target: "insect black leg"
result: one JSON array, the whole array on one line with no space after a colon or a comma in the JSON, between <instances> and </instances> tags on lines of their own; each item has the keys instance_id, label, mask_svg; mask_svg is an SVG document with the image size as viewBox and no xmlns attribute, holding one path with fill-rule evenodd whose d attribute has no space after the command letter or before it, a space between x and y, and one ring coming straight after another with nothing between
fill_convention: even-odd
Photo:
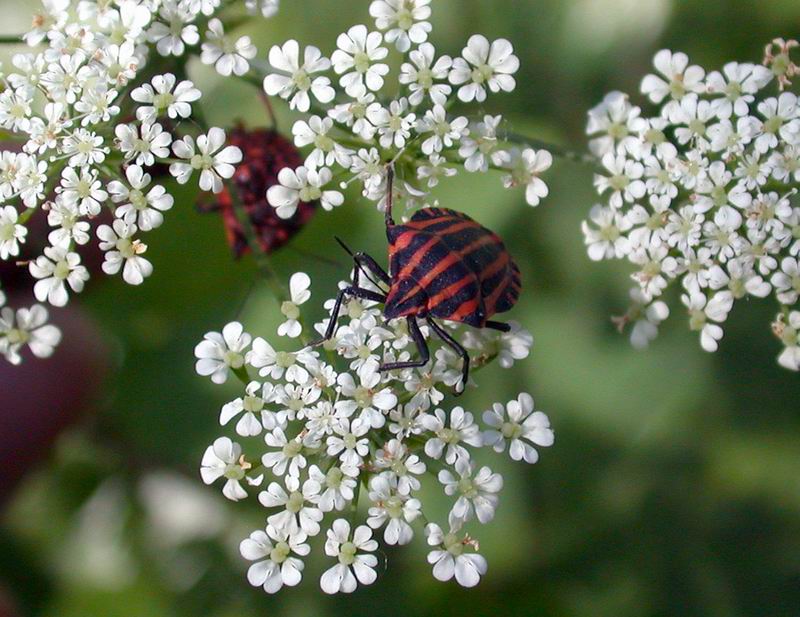
<instances>
[{"instance_id":1,"label":"insect black leg","mask_svg":"<svg viewBox=\"0 0 800 617\"><path fill-rule=\"evenodd\" d=\"M339 291L333 308L330 317L327 329L322 339L313 343L312 346L316 346L333 337L344 298L348 296L379 302L385 302L386 298L385 296L376 292L355 286L349 286ZM358 279L356 274L354 281L357 285Z\"/></svg>"},{"instance_id":2,"label":"insect black leg","mask_svg":"<svg viewBox=\"0 0 800 617\"><path fill-rule=\"evenodd\" d=\"M360 252L354 254L354 259L357 265L373 273L384 283L388 285L391 283L391 278L387 272L378 264L376 260L366 253Z\"/></svg>"},{"instance_id":3,"label":"insect black leg","mask_svg":"<svg viewBox=\"0 0 800 617\"><path fill-rule=\"evenodd\" d=\"M468 353L461 344L457 341L443 328L431 318L427 317L427 322L435 334L440 338L458 354L463 359L462 378L462 385L461 389L456 391L457 395L463 394L469 378L470 358Z\"/></svg>"},{"instance_id":4,"label":"insect black leg","mask_svg":"<svg viewBox=\"0 0 800 617\"><path fill-rule=\"evenodd\" d=\"M414 316L410 316L406 318L411 336L417 347L420 357L418 360L413 361L389 363L381 365L379 369L381 372L409 368L419 368L427 365L430 359L430 352L426 341Z\"/></svg>"},{"instance_id":5,"label":"insect black leg","mask_svg":"<svg viewBox=\"0 0 800 617\"><path fill-rule=\"evenodd\" d=\"M510 324L501 322L487 321L484 325L484 327L495 330L503 332L510 332L511 328Z\"/></svg>"}]
</instances>

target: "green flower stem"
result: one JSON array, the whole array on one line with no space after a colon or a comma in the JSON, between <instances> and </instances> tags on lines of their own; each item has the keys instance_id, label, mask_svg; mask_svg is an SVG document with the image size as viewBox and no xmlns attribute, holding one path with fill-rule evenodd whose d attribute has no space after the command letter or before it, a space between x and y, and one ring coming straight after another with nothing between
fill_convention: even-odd
<instances>
[{"instance_id":1,"label":"green flower stem","mask_svg":"<svg viewBox=\"0 0 800 617\"><path fill-rule=\"evenodd\" d=\"M272 290L278 303L281 304L289 299L286 291L281 284L277 275L273 268L269 258L262 250L258 242L257 235L249 216L245 210L239 196L237 188L232 180L227 180L226 186L232 202L234 212L245 236L247 244L250 249L259 271Z\"/></svg>"},{"instance_id":2,"label":"green flower stem","mask_svg":"<svg viewBox=\"0 0 800 617\"><path fill-rule=\"evenodd\" d=\"M230 368L233 373L245 387L252 381L247 370L247 366L243 366L236 369Z\"/></svg>"},{"instance_id":3,"label":"green flower stem","mask_svg":"<svg viewBox=\"0 0 800 617\"><path fill-rule=\"evenodd\" d=\"M535 138L532 138L512 132L508 132L501 135L504 140L508 142L522 145L526 145L536 149L544 149L550 152L554 156L578 163L591 165L596 167L599 163L596 157L589 154L579 153L559 145Z\"/></svg>"},{"instance_id":4,"label":"green flower stem","mask_svg":"<svg viewBox=\"0 0 800 617\"><path fill-rule=\"evenodd\" d=\"M362 483L366 483L366 477L363 480L360 477L354 490L354 495L350 507L349 521L352 533L357 525L358 509L358 503L359 501ZM365 477L368 474L364 474Z\"/></svg>"},{"instance_id":5,"label":"green flower stem","mask_svg":"<svg viewBox=\"0 0 800 617\"><path fill-rule=\"evenodd\" d=\"M22 37L22 35L0 35L0 44L11 45L20 45L24 44Z\"/></svg>"}]
</instances>

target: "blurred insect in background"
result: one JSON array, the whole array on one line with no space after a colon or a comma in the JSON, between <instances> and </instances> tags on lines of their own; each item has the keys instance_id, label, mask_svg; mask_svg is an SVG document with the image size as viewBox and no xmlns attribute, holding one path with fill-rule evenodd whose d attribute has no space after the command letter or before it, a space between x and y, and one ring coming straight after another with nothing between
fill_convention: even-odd
<instances>
[{"instance_id":1,"label":"blurred insect in background","mask_svg":"<svg viewBox=\"0 0 800 617\"><path fill-rule=\"evenodd\" d=\"M243 154L243 161L238 165L232 180L238 193L237 197L255 232L259 250L269 254L284 246L309 222L316 210L317 203L299 203L296 213L289 219L280 218L267 200L266 195L268 188L278 183L277 175L283 167L295 168L303 164L303 158L295 146L274 129L261 129L247 130L239 124L229 135L229 143L240 148ZM227 185L213 203L201 205L200 210L206 212L220 212L228 241L237 259L250 250L241 222L234 209L234 203Z\"/></svg>"},{"instance_id":2,"label":"blurred insect in background","mask_svg":"<svg viewBox=\"0 0 800 617\"><path fill-rule=\"evenodd\" d=\"M510 328L509 324L488 320L495 314L510 310L518 300L521 289L520 271L500 237L461 212L442 208L423 208L414 213L406 224L396 224L392 217L392 196L394 171L391 165L388 169L385 222L389 248L389 274L372 257L361 252L353 253L340 241L343 247L353 256L355 263L352 284L339 292L322 342L333 337L342 303L347 296L384 303L383 315L388 319L406 317L410 335L418 348L419 359L383 364L379 370L385 371L424 367L431 360L428 346L417 319L424 319L432 331L463 359L461 394L468 382L470 359L466 350L436 319L507 332ZM380 288L387 287L385 294L358 286L360 273ZM371 278L372 273L383 286Z\"/></svg>"}]
</instances>

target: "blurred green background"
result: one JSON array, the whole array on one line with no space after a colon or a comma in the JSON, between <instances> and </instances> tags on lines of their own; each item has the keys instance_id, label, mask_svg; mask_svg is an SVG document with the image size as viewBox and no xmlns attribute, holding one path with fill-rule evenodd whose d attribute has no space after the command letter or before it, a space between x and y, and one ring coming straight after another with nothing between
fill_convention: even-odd
<instances>
[{"instance_id":1,"label":"blurred green background","mask_svg":"<svg viewBox=\"0 0 800 617\"><path fill-rule=\"evenodd\" d=\"M219 434L218 411L234 389L214 387L194 374L192 348L203 334L240 315L250 332L270 336L278 324L275 305L263 283L247 296L256 274L251 260L232 263L219 218L195 212L193 191L181 190L164 226L147 237L156 273L138 290L108 278L80 297L113 354L115 369L84 418L59 438L53 450L39 457L0 514L0 585L24 614L51 617L208 617L468 614L602 617L682 615L741 616L800 616L800 380L775 365L779 347L768 330L774 306L756 301L739 305L730 318L720 353L704 354L677 306L650 351L636 352L613 329L608 315L624 312L629 284L625 265L589 263L578 226L594 201L589 169L559 161L548 178L552 196L535 210L525 205L521 194L500 190L498 176L460 176L440 186L440 203L464 210L501 234L522 267L526 290L512 316L535 334L534 355L509 371L492 368L478 376L480 385L460 402L475 413L527 389L550 416L558 439L534 467L491 459L508 481L495 522L477 531L490 568L480 586L470 591L432 579L423 541L389 555L388 569L376 584L349 597L324 598L316 583L323 564L311 558L303 585L271 597L247 585L237 543L263 521L258 508L226 503L215 489L202 486L197 469L204 448ZM434 43L439 51L457 55L471 33L510 38L522 63L515 93L490 98L485 111L506 114L513 128L582 150L585 112L611 88L635 93L656 49L680 49L709 70L729 60L759 61L765 44L775 36L800 36L800 4L795 0L434 0ZM297 249L335 256L338 267L318 262L290 248L275 255L275 267L285 276L300 268L312 274L314 299L329 297L349 266L332 241L334 233L377 256L385 249L380 217L351 198L342 209L318 215L296 241ZM368 1L286 0L278 18L247 27L264 59L269 46L291 37L332 52L336 34L368 19ZM205 67L193 67L192 76L206 92L205 109L211 123L228 126L240 118L255 126L268 123L256 91L248 85L220 84ZM27 26L30 2L1 0L2 30L16 33ZM288 112L278 105L284 131L292 125Z\"/></svg>"}]
</instances>

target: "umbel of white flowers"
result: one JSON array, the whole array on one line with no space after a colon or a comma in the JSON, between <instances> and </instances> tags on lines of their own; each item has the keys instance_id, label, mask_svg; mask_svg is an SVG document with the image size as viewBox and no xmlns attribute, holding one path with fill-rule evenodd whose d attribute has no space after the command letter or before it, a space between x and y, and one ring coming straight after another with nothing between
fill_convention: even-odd
<instances>
[{"instance_id":1,"label":"umbel of white flowers","mask_svg":"<svg viewBox=\"0 0 800 617\"><path fill-rule=\"evenodd\" d=\"M253 492L266 511L264 525L241 542L241 555L252 563L247 573L250 583L272 593L302 581L304 561L315 541L332 560L319 579L325 593L348 592L377 580L377 531L386 545L406 545L422 530L429 546L428 560L435 578L471 587L486 573L487 564L468 528L492 521L503 484L502 476L475 462L473 453L482 447L531 464L538 460L538 448L551 446L555 438L546 415L536 410L531 396L524 393L506 404L496 403L480 417L448 401L461 379L460 359L447 346L434 347L430 367L381 373L380 363L408 360L415 349L404 320L385 321L377 304L352 298L334 335L319 351L307 346L295 351L279 351L263 338L254 338L237 322L227 324L221 333L209 332L195 349L197 371L219 385L235 374L244 386L240 396L223 406L218 420L228 431L205 450L200 471L206 484L221 482L223 495L237 502ZM463 328L458 333L480 368L493 361L506 369L528 356L534 339L515 323L511 333ZM300 272L290 280L292 308L277 333L293 340L304 335L299 307L310 298L310 277ZM441 525L428 520L429 504L422 502L420 489L427 480L440 484L443 497L452 503L447 522ZM314 325L317 334L326 331L328 319Z\"/></svg>"},{"instance_id":2,"label":"umbel of white flowers","mask_svg":"<svg viewBox=\"0 0 800 617\"><path fill-rule=\"evenodd\" d=\"M690 328L698 333L703 350L715 352L723 335L723 325L737 299L774 297L780 311L771 327L785 348L777 360L784 368L800 370L800 312L796 309L800 290L800 212L797 195L800 184L800 101L791 88L791 78L799 72L790 55L797 42L778 39L767 46L763 65L733 62L711 72L691 63L685 54L663 50L654 55L655 74L645 75L640 88L649 101L658 107L652 115L630 102L628 95L614 91L589 113L587 129L592 153L598 157L605 171L596 175L595 186L606 202L594 206L582 227L591 260L626 259L635 266L630 307L625 315L615 320L621 329L632 324L631 341L635 347L646 347L670 312L665 299L667 290L677 281Z\"/></svg>"},{"instance_id":3,"label":"umbel of white flowers","mask_svg":"<svg viewBox=\"0 0 800 617\"><path fill-rule=\"evenodd\" d=\"M262 81L266 94L287 100L290 108L305 115L291 127L296 146L309 149L304 164L295 169L282 169L278 184L268 190L268 199L281 217L292 217L300 201L318 200L327 211L344 203L340 189L356 181L364 197L382 206L385 198L387 163L392 163L402 182L395 184L395 199L413 209L431 200L430 193L442 179L462 171L486 173L490 168L504 172L501 182L507 188L524 187L527 202L535 207L549 192L541 176L553 163L549 152L525 147L502 148L507 139L500 114L472 119L448 111L454 101L484 105L489 94L514 91L519 62L508 39L490 41L481 34L472 35L458 58L438 54L429 39L432 32L430 0L378 0L370 4L370 13L375 19L375 30L359 23L338 36L332 57L328 58L313 44L302 48L295 39L270 49L268 57L271 68ZM396 64L389 61L392 49L402 56ZM389 66L400 66L395 76Z\"/></svg>"},{"instance_id":4,"label":"umbel of white flowers","mask_svg":"<svg viewBox=\"0 0 800 617\"><path fill-rule=\"evenodd\" d=\"M88 0L45 0L24 40L33 50L15 55L9 73L0 72L0 127L23 142L21 151L0 152L0 260L16 260L28 237L27 222L42 209L50 226L49 245L28 264L37 301L59 307L66 305L72 294L81 292L90 276L77 249L94 241L105 254L102 270L109 275L120 274L128 284L139 285L154 271L142 235L160 226L175 202L164 186L156 183L148 169L157 164L168 164L170 173L182 184L196 178L202 190L219 192L241 158L238 148L225 146L226 134L221 128L197 129L202 123L193 113L202 94L190 80L177 78L178 68L193 54L223 75L242 75L257 52L248 37L228 40L220 18L230 3L217 0L116 0L112 2ZM21 362L20 347L27 345L35 356L47 357L61 338L55 326L42 327L48 312L38 304L30 309L4 308L0 326L0 351L11 363ZM154 55L172 58L176 71L154 75L148 83L142 80ZM248 12L269 17L277 10L277 0L246 0ZM113 215L112 223L97 225L96 220L105 208Z\"/></svg>"}]
</instances>

